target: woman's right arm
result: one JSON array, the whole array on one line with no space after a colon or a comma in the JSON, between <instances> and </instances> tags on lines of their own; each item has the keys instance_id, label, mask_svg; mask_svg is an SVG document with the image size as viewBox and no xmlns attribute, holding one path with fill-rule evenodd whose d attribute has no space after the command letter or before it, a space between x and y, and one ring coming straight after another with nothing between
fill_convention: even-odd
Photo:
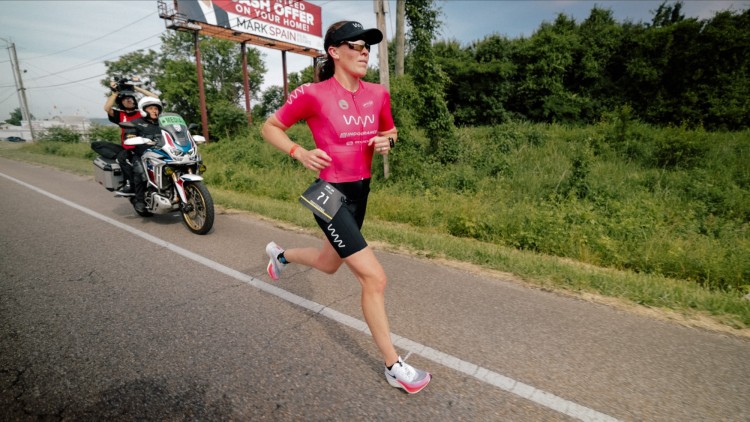
<instances>
[{"instance_id":1,"label":"woman's right arm","mask_svg":"<svg viewBox=\"0 0 750 422\"><path fill-rule=\"evenodd\" d=\"M293 158L296 158L291 151L296 144L290 139L286 133L287 127L282 124L276 117L274 114L263 124L261 132L263 137L267 142L283 152L292 155ZM296 153L302 148L298 146L293 153Z\"/></svg>"},{"instance_id":2,"label":"woman's right arm","mask_svg":"<svg viewBox=\"0 0 750 422\"><path fill-rule=\"evenodd\" d=\"M323 151L319 149L309 150L292 141L286 133L287 127L281 123L275 115L272 115L264 124L261 130L261 134L266 141L281 151L292 156L299 161L306 167L314 171L319 171L328 166L331 160L329 156Z\"/></svg>"}]
</instances>

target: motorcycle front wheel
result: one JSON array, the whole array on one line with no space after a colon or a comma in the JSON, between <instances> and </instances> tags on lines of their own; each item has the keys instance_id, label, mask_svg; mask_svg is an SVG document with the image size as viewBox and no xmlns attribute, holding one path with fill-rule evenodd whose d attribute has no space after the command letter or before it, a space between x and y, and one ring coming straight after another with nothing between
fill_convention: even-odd
<instances>
[{"instance_id":1,"label":"motorcycle front wheel","mask_svg":"<svg viewBox=\"0 0 750 422\"><path fill-rule=\"evenodd\" d=\"M191 182L184 186L187 202L183 208L182 213L183 221L188 229L193 233L201 235L208 233L212 228L214 220L214 206L212 198L208 190L202 182Z\"/></svg>"}]
</instances>

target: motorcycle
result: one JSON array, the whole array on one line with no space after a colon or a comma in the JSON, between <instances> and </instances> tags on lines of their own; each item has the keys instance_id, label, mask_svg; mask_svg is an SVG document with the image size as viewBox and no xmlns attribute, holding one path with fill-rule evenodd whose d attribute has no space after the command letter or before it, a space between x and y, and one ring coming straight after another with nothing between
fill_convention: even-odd
<instances>
[{"instance_id":1,"label":"motorcycle","mask_svg":"<svg viewBox=\"0 0 750 422\"><path fill-rule=\"evenodd\" d=\"M207 170L198 151L198 144L205 143L205 137L198 135L191 135L188 126L179 114L164 112L159 117L161 133L152 139L141 137L134 137L125 140L125 144L136 146L143 145L149 148L143 152L140 160L134 160L133 165L134 177L146 181L145 200L145 211L135 211L142 217L179 211L186 227L193 233L201 235L208 233L212 228L214 220L214 206L212 198L200 175ZM123 182L123 177L115 158L100 155L94 160L96 181L112 192ZM128 121L118 124L124 128L134 128L133 124Z\"/></svg>"}]
</instances>

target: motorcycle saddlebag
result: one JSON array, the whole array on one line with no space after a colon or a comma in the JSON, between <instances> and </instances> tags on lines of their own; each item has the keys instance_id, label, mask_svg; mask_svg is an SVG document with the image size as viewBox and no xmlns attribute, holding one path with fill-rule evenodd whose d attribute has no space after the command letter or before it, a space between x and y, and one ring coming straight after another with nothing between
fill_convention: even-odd
<instances>
[{"instance_id":1,"label":"motorcycle saddlebag","mask_svg":"<svg viewBox=\"0 0 750 422\"><path fill-rule=\"evenodd\" d=\"M96 182L103 186L110 191L112 191L120 186L123 181L123 175L119 165L116 160L99 156L93 161Z\"/></svg>"},{"instance_id":2,"label":"motorcycle saddlebag","mask_svg":"<svg viewBox=\"0 0 750 422\"><path fill-rule=\"evenodd\" d=\"M106 158L115 159L118 153L124 149L121 145L103 141L95 141L91 143L91 149L95 151L98 154Z\"/></svg>"}]
</instances>

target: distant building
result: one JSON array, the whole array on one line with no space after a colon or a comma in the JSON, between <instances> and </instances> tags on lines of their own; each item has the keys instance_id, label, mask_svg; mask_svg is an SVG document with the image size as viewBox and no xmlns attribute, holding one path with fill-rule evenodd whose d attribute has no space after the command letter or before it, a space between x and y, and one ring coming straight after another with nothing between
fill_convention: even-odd
<instances>
[{"instance_id":1,"label":"distant building","mask_svg":"<svg viewBox=\"0 0 750 422\"><path fill-rule=\"evenodd\" d=\"M47 120L33 120L32 122L35 135L37 136L47 129L54 127L64 127L82 134L84 139L87 139L88 131L91 129L92 123L91 119L82 116L70 115L54 116ZM31 142L31 131L29 127L28 121L21 121L21 126L16 126L5 123L0 124L0 138L4 139L11 136L17 136ZM101 124L100 119L96 119L98 124Z\"/></svg>"}]
</instances>

